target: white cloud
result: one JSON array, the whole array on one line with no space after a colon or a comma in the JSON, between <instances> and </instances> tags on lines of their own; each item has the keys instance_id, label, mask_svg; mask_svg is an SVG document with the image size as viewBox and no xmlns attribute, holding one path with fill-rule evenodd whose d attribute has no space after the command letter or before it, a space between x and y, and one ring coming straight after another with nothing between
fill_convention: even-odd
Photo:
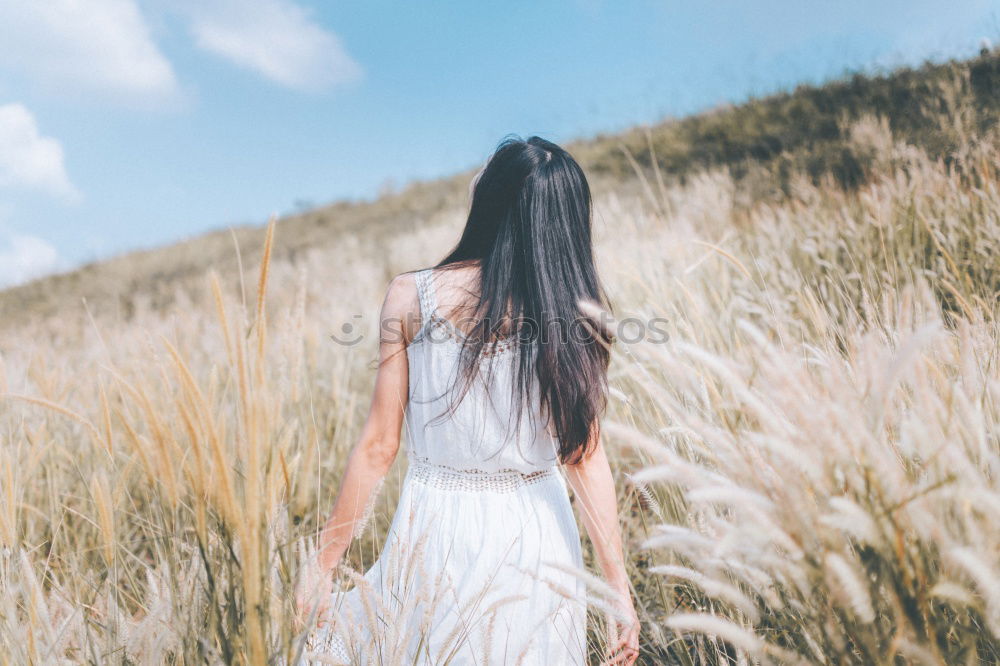
<instances>
[{"instance_id":1,"label":"white cloud","mask_svg":"<svg viewBox=\"0 0 1000 666\"><path fill-rule=\"evenodd\" d=\"M8 233L0 245L0 286L12 286L52 272L60 267L61 262L57 251L51 244L40 238L34 236L12 233Z\"/></svg>"},{"instance_id":2,"label":"white cloud","mask_svg":"<svg viewBox=\"0 0 1000 666\"><path fill-rule=\"evenodd\" d=\"M144 100L161 100L173 97L178 91L177 80L170 64L155 44L135 0L3 0L0 4L0 67L25 74L46 88L61 91L109 93Z\"/></svg>"},{"instance_id":3,"label":"white cloud","mask_svg":"<svg viewBox=\"0 0 1000 666\"><path fill-rule=\"evenodd\" d=\"M23 105L14 103L0 106L0 186L15 187L40 190L69 199L79 198L79 192L71 182L66 172L62 147L57 140L40 135L34 117Z\"/></svg>"},{"instance_id":4,"label":"white cloud","mask_svg":"<svg viewBox=\"0 0 1000 666\"><path fill-rule=\"evenodd\" d=\"M349 55L337 36L318 25L307 11L288 0L260 0L250 3L233 0L201 0L186 3L192 32L199 47L223 57L240 66L251 69L284 86L302 90L317 90L355 80L361 76L362 69Z\"/></svg>"}]
</instances>

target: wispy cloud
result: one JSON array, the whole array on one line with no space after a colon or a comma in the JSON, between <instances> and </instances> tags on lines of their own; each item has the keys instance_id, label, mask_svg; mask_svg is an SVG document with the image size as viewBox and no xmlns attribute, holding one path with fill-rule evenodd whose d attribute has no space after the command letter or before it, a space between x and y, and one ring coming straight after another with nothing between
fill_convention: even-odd
<instances>
[{"instance_id":1,"label":"wispy cloud","mask_svg":"<svg viewBox=\"0 0 1000 666\"><path fill-rule=\"evenodd\" d=\"M0 186L32 189L39 190L68 199L75 199L80 196L78 190L71 182L66 172L62 147L58 140L40 135L34 116L22 104L0 105Z\"/></svg>"},{"instance_id":2,"label":"wispy cloud","mask_svg":"<svg viewBox=\"0 0 1000 666\"><path fill-rule=\"evenodd\" d=\"M62 265L56 248L43 239L30 235L0 232L0 287L12 286L55 271Z\"/></svg>"},{"instance_id":3,"label":"wispy cloud","mask_svg":"<svg viewBox=\"0 0 1000 666\"><path fill-rule=\"evenodd\" d=\"M298 90L320 90L359 79L363 70L349 55L338 37L315 22L308 11L288 0L260 0L250 3L233 0L188 1L183 5L191 21L191 29L197 45L242 67L253 70L279 84Z\"/></svg>"},{"instance_id":4,"label":"wispy cloud","mask_svg":"<svg viewBox=\"0 0 1000 666\"><path fill-rule=\"evenodd\" d=\"M144 101L170 99L178 93L178 83L171 65L152 40L148 27L135 0L4 0L0 5L0 68L18 72L50 90L119 95Z\"/></svg>"}]
</instances>

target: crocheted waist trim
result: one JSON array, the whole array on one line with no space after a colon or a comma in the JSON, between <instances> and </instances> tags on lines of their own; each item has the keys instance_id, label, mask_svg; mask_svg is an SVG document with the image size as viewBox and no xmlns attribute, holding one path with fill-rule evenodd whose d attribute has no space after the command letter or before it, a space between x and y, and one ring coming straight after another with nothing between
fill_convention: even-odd
<instances>
[{"instance_id":1,"label":"crocheted waist trim","mask_svg":"<svg viewBox=\"0 0 1000 666\"><path fill-rule=\"evenodd\" d=\"M430 462L425 459L410 459L408 473L413 480L439 489L448 490L491 492L510 492L556 476L555 468L541 469L526 473L513 469L507 469L496 471L487 471L475 469L462 469Z\"/></svg>"}]
</instances>

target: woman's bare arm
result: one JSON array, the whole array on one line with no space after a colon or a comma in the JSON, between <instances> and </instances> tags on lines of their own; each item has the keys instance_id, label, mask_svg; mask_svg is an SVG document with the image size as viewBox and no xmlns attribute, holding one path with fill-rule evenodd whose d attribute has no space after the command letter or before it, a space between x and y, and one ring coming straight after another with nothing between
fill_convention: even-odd
<instances>
[{"instance_id":1,"label":"woman's bare arm","mask_svg":"<svg viewBox=\"0 0 1000 666\"><path fill-rule=\"evenodd\" d=\"M307 614L319 603L321 611L330 587L330 573L339 563L350 544L359 523L364 517L373 493L379 482L388 472L399 450L401 431L408 395L408 366L406 346L416 319L413 314L418 306L413 278L408 274L394 279L388 287L380 315L379 365L369 412L359 437L350 454L334 507L320 534L316 569L303 581L298 595L300 612Z\"/></svg>"},{"instance_id":2,"label":"woman's bare arm","mask_svg":"<svg viewBox=\"0 0 1000 666\"><path fill-rule=\"evenodd\" d=\"M336 501L331 514L320 535L319 561L323 571L328 572L335 567L349 546L358 522L363 518L375 487L388 472L398 452L403 418L408 396L408 368L404 324L409 318L414 290L412 277L400 276L393 280L388 287L380 316L379 365L369 412L359 438L351 452Z\"/></svg>"},{"instance_id":3,"label":"woman's bare arm","mask_svg":"<svg viewBox=\"0 0 1000 666\"><path fill-rule=\"evenodd\" d=\"M631 599L630 587L624 561L616 493L612 473L599 433L599 428L595 427L592 448L586 457L578 463L565 465L568 480L578 500L582 520L589 536L594 545L596 557L607 582L619 594L618 607L625 620L618 618L609 647L613 655L607 663L616 664L632 664L638 655L638 621Z\"/></svg>"}]
</instances>

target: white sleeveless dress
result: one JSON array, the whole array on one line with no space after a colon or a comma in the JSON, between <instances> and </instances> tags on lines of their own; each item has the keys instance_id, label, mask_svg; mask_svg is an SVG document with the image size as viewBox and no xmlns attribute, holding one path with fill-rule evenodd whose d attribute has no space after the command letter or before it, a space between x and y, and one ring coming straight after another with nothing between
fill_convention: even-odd
<instances>
[{"instance_id":1,"label":"white sleeveless dress","mask_svg":"<svg viewBox=\"0 0 1000 666\"><path fill-rule=\"evenodd\" d=\"M557 464L555 438L546 431L536 407L526 411L519 426L511 414L510 375L517 350L500 342L493 347L493 372L484 374L494 389L488 397L478 379L454 410L449 412L463 334L437 311L432 269L415 273L423 324L408 349L409 399L405 415L405 436L408 465L397 506L381 556L348 591L335 591L329 620L308 637L302 663L501 665L583 665L586 661L586 588L573 571L583 568L580 538L568 496L566 482Z\"/></svg>"}]
</instances>

